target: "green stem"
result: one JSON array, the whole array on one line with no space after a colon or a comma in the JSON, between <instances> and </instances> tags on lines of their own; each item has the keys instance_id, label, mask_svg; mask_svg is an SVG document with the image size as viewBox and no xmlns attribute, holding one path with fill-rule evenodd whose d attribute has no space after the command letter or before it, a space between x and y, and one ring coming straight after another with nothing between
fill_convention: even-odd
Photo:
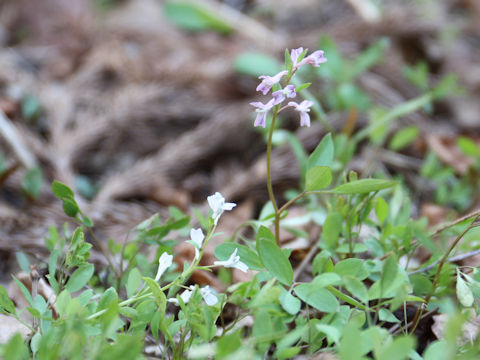
<instances>
[{"instance_id":1,"label":"green stem","mask_svg":"<svg viewBox=\"0 0 480 360\"><path fill-rule=\"evenodd\" d=\"M196 270L206 248L206 245L210 239L216 228L215 224L209 231L206 236L201 248L199 256L186 271L181 274L176 280L165 286L161 288L163 292L171 288L172 288L173 294L168 295L174 296L176 292L184 282L188 280L192 273ZM138 294L131 298L123 301L119 303L119 307L124 307L129 305L140 300L153 296L153 293L151 291L142 294L143 288ZM103 309L89 316L86 320L91 320L96 318L100 316L105 313L108 309ZM174 286L177 288L173 288Z\"/></svg>"},{"instance_id":2,"label":"green stem","mask_svg":"<svg viewBox=\"0 0 480 360\"><path fill-rule=\"evenodd\" d=\"M451 253L468 231L474 227L477 226L476 222L480 217L478 213L470 224L455 240L450 246L447 251L443 256L440 261L436 272L434 278L432 285L432 289L426 298L424 304L418 308L413 321L412 320L413 326L410 333L414 332L418 325L424 310L428 305L431 299L437 288L442 268L447 261Z\"/></svg>"},{"instance_id":3,"label":"green stem","mask_svg":"<svg viewBox=\"0 0 480 360\"><path fill-rule=\"evenodd\" d=\"M276 202L273 190L271 175L271 163L272 141L275 123L278 112L278 106L276 106L274 110L270 127L268 136L267 149L267 188L270 200L274 208L275 218L275 237L277 245L280 246L279 230L280 216L279 210Z\"/></svg>"}]
</instances>

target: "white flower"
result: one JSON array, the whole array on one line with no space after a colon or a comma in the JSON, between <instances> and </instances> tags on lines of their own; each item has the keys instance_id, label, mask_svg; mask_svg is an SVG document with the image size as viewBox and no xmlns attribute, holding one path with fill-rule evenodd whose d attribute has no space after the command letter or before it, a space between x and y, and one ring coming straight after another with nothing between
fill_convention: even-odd
<instances>
[{"instance_id":1,"label":"white flower","mask_svg":"<svg viewBox=\"0 0 480 360\"><path fill-rule=\"evenodd\" d=\"M201 248L205 237L200 227L197 229L191 229L190 233L191 241L193 242L195 250L195 260L197 260L199 256L199 251Z\"/></svg>"},{"instance_id":2,"label":"white flower","mask_svg":"<svg viewBox=\"0 0 480 360\"><path fill-rule=\"evenodd\" d=\"M159 264L157 272L155 279L158 282L165 271L172 265L173 255L169 255L166 251L160 256L159 260Z\"/></svg>"},{"instance_id":3,"label":"white flower","mask_svg":"<svg viewBox=\"0 0 480 360\"><path fill-rule=\"evenodd\" d=\"M203 298L207 305L212 306L218 303L218 299L216 295L216 291L212 289L211 289L208 285L203 288L200 289L201 294Z\"/></svg>"},{"instance_id":4,"label":"white flower","mask_svg":"<svg viewBox=\"0 0 480 360\"><path fill-rule=\"evenodd\" d=\"M180 296L180 297L185 304L187 304L192 296L195 289L195 285L191 285L189 291L188 289L183 292ZM179 302L177 298L171 298L167 300L168 302L173 303L178 306L179 306Z\"/></svg>"},{"instance_id":5,"label":"white flower","mask_svg":"<svg viewBox=\"0 0 480 360\"><path fill-rule=\"evenodd\" d=\"M228 260L222 261L216 261L215 260L214 265L224 266L225 267L232 268L236 268L244 272L247 272L248 268L248 266L244 263L240 261L240 257L238 256L237 255L238 248L236 248Z\"/></svg>"},{"instance_id":6,"label":"white flower","mask_svg":"<svg viewBox=\"0 0 480 360\"><path fill-rule=\"evenodd\" d=\"M215 193L215 194L208 197L207 199L210 207L213 211L212 217L214 221L214 224L217 225L218 220L223 212L226 210L228 211L233 209L236 205L235 203L231 203L225 202L225 198L218 192Z\"/></svg>"}]
</instances>

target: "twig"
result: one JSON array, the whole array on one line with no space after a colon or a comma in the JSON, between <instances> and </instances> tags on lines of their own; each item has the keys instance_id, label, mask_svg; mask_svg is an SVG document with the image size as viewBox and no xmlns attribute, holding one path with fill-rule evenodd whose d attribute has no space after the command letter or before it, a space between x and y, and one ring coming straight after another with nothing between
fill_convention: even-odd
<instances>
[{"instance_id":1,"label":"twig","mask_svg":"<svg viewBox=\"0 0 480 360\"><path fill-rule=\"evenodd\" d=\"M446 224L442 224L441 226L437 228L431 236L435 236L441 232L462 222L470 218L480 215L480 209L477 209L477 210L471 213L461 217L457 219L452 222Z\"/></svg>"},{"instance_id":2,"label":"twig","mask_svg":"<svg viewBox=\"0 0 480 360\"><path fill-rule=\"evenodd\" d=\"M480 254L480 249L478 249L462 254L460 254L447 260L447 262L455 262L463 260L476 255ZM412 275L414 274L426 272L433 268L439 263L440 263L441 259L440 259L424 268L409 272L408 275Z\"/></svg>"},{"instance_id":3,"label":"twig","mask_svg":"<svg viewBox=\"0 0 480 360\"><path fill-rule=\"evenodd\" d=\"M30 152L28 150L22 139L13 125L4 112L0 108L0 135L4 140L10 147L24 167L28 169L35 167L37 163L34 155Z\"/></svg>"}]
</instances>

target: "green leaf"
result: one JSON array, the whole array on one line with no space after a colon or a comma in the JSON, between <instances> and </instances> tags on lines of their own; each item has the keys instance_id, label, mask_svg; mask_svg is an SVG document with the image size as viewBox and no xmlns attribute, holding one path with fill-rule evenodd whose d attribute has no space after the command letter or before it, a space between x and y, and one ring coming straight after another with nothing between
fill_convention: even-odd
<instances>
[{"instance_id":1,"label":"green leaf","mask_svg":"<svg viewBox=\"0 0 480 360\"><path fill-rule=\"evenodd\" d=\"M333 272L325 272L321 274L317 276L316 276L312 282L316 287L325 287L331 285L341 285L342 283L342 278L337 274Z\"/></svg>"},{"instance_id":2,"label":"green leaf","mask_svg":"<svg viewBox=\"0 0 480 360\"><path fill-rule=\"evenodd\" d=\"M17 333L11 337L2 349L3 360L26 360L30 358L28 347L23 339L21 334Z\"/></svg>"},{"instance_id":3,"label":"green leaf","mask_svg":"<svg viewBox=\"0 0 480 360\"><path fill-rule=\"evenodd\" d=\"M346 276L343 278L345 285L346 289L355 297L357 298L365 304L369 303L368 302L368 293L366 288L362 281L358 280L356 277L350 276Z\"/></svg>"},{"instance_id":4,"label":"green leaf","mask_svg":"<svg viewBox=\"0 0 480 360\"><path fill-rule=\"evenodd\" d=\"M213 30L222 34L228 34L232 32L233 28L216 14L203 6L192 1L168 1L164 6L164 13L168 19L181 28L191 31L196 31Z\"/></svg>"},{"instance_id":5,"label":"green leaf","mask_svg":"<svg viewBox=\"0 0 480 360\"><path fill-rule=\"evenodd\" d=\"M307 169L310 169L317 166L331 166L333 162L334 158L334 153L335 151L331 133L329 133L323 137L323 138L316 148L308 158Z\"/></svg>"},{"instance_id":6,"label":"green leaf","mask_svg":"<svg viewBox=\"0 0 480 360\"><path fill-rule=\"evenodd\" d=\"M116 291L113 287L110 287L103 293L99 301L97 311L108 309L112 307L118 307L118 295Z\"/></svg>"},{"instance_id":7,"label":"green leaf","mask_svg":"<svg viewBox=\"0 0 480 360\"><path fill-rule=\"evenodd\" d=\"M317 330L323 333L327 336L329 342L332 342L337 343L340 341L341 333L339 329L331 325L323 324L317 324L314 326L318 329Z\"/></svg>"},{"instance_id":8,"label":"green leaf","mask_svg":"<svg viewBox=\"0 0 480 360\"><path fill-rule=\"evenodd\" d=\"M387 38L383 38L378 41L372 45L366 50L356 57L352 63L351 71L351 75L350 75L352 79L360 75L382 59L384 53L388 46L389 42Z\"/></svg>"},{"instance_id":9,"label":"green leaf","mask_svg":"<svg viewBox=\"0 0 480 360\"><path fill-rule=\"evenodd\" d=\"M154 297L159 308L159 311L163 313L165 312L167 300L165 295L163 291L161 289L159 285L154 279L147 277L142 277L142 278L146 283L154 296Z\"/></svg>"},{"instance_id":10,"label":"green leaf","mask_svg":"<svg viewBox=\"0 0 480 360\"><path fill-rule=\"evenodd\" d=\"M337 311L339 306L337 299L327 290L321 287L314 286L310 283L301 284L296 286L294 290L298 297L306 303L320 311L330 313Z\"/></svg>"},{"instance_id":11,"label":"green leaf","mask_svg":"<svg viewBox=\"0 0 480 360\"><path fill-rule=\"evenodd\" d=\"M22 180L22 188L26 193L36 199L39 195L44 181L43 174L40 168L36 167L28 169L24 176Z\"/></svg>"},{"instance_id":12,"label":"green leaf","mask_svg":"<svg viewBox=\"0 0 480 360\"><path fill-rule=\"evenodd\" d=\"M271 241L271 242L275 243L275 237L273 233L266 227L265 226L261 226L258 231L257 236L257 244L259 240L264 239Z\"/></svg>"},{"instance_id":13,"label":"green leaf","mask_svg":"<svg viewBox=\"0 0 480 360\"><path fill-rule=\"evenodd\" d=\"M382 322L383 321L394 323L399 323L400 321L391 311L385 308L380 308L378 314L379 314L379 318Z\"/></svg>"},{"instance_id":14,"label":"green leaf","mask_svg":"<svg viewBox=\"0 0 480 360\"><path fill-rule=\"evenodd\" d=\"M293 67L293 62L292 64L290 53L288 49L289 48L286 48L284 53L285 65L285 69L287 69L289 74L290 75L292 71Z\"/></svg>"},{"instance_id":15,"label":"green leaf","mask_svg":"<svg viewBox=\"0 0 480 360\"><path fill-rule=\"evenodd\" d=\"M129 298L133 296L137 291L141 283L141 277L142 277L140 272L135 266L130 272L128 276L126 287L127 295Z\"/></svg>"},{"instance_id":16,"label":"green leaf","mask_svg":"<svg viewBox=\"0 0 480 360\"><path fill-rule=\"evenodd\" d=\"M306 174L306 182L305 191L314 191L323 189L329 186L332 180L332 174L330 168L327 166L316 166L309 169Z\"/></svg>"},{"instance_id":17,"label":"green leaf","mask_svg":"<svg viewBox=\"0 0 480 360\"><path fill-rule=\"evenodd\" d=\"M237 255L240 256L240 261L246 264L249 269L261 271L265 269L260 259L256 253L251 249L243 245L232 243L224 243L217 246L214 251L214 255L221 261L227 260L231 255L235 249L238 249Z\"/></svg>"},{"instance_id":18,"label":"green leaf","mask_svg":"<svg viewBox=\"0 0 480 360\"><path fill-rule=\"evenodd\" d=\"M30 305L33 306L33 300L31 295L29 291L23 283L14 276L12 275L13 278L25 298Z\"/></svg>"},{"instance_id":19,"label":"green leaf","mask_svg":"<svg viewBox=\"0 0 480 360\"><path fill-rule=\"evenodd\" d=\"M348 276L356 277L357 279L362 280L366 278L369 274L365 268L363 260L355 258L348 258L350 259L341 260L335 265L334 272L341 276L341 277Z\"/></svg>"},{"instance_id":20,"label":"green leaf","mask_svg":"<svg viewBox=\"0 0 480 360\"><path fill-rule=\"evenodd\" d=\"M69 198L73 198L74 197L74 193L72 189L71 189L66 185L56 180L52 183L51 189L54 194L54 195L60 199Z\"/></svg>"},{"instance_id":21,"label":"green leaf","mask_svg":"<svg viewBox=\"0 0 480 360\"><path fill-rule=\"evenodd\" d=\"M63 204L63 209L66 215L70 217L75 217L80 210L76 202L73 198L64 198L63 201L62 206Z\"/></svg>"},{"instance_id":22,"label":"green leaf","mask_svg":"<svg viewBox=\"0 0 480 360\"><path fill-rule=\"evenodd\" d=\"M303 90L308 88L311 84L312 83L305 83L303 84L302 84L296 87L295 90L297 93Z\"/></svg>"},{"instance_id":23,"label":"green leaf","mask_svg":"<svg viewBox=\"0 0 480 360\"><path fill-rule=\"evenodd\" d=\"M81 265L74 271L72 275L69 279L65 287L68 291L73 292L78 291L86 285L93 275L94 271L94 265L89 263Z\"/></svg>"},{"instance_id":24,"label":"green leaf","mask_svg":"<svg viewBox=\"0 0 480 360\"><path fill-rule=\"evenodd\" d=\"M245 52L235 58L233 66L235 71L241 74L257 77L261 75L267 75L272 76L279 72L281 69L280 65L277 60L269 55L263 53L253 52Z\"/></svg>"},{"instance_id":25,"label":"green leaf","mask_svg":"<svg viewBox=\"0 0 480 360\"><path fill-rule=\"evenodd\" d=\"M36 118L40 115L41 111L41 105L37 97L36 97L32 95L27 95L22 99L21 106L21 111L22 115L25 119L26 120L30 122L35 121Z\"/></svg>"},{"instance_id":26,"label":"green leaf","mask_svg":"<svg viewBox=\"0 0 480 360\"><path fill-rule=\"evenodd\" d=\"M385 294L389 287L393 284L398 272L398 266L397 259L395 255L390 255L385 261L383 265L381 277L380 281L381 293Z\"/></svg>"},{"instance_id":27,"label":"green leaf","mask_svg":"<svg viewBox=\"0 0 480 360\"><path fill-rule=\"evenodd\" d=\"M342 215L337 212L333 212L328 215L323 225L322 238L327 246L328 249L333 249L336 247L338 239L342 231L343 219Z\"/></svg>"},{"instance_id":28,"label":"green leaf","mask_svg":"<svg viewBox=\"0 0 480 360\"><path fill-rule=\"evenodd\" d=\"M409 359L409 355L412 350L414 350L415 343L416 343L414 338L409 336L400 336L395 338L393 342L389 345L385 347L382 351L380 351L376 357L377 359L400 360L404 360Z\"/></svg>"},{"instance_id":29,"label":"green leaf","mask_svg":"<svg viewBox=\"0 0 480 360\"><path fill-rule=\"evenodd\" d=\"M395 186L397 183L396 181L379 179L363 179L360 180L343 184L329 191L329 192L337 194L360 194L374 192Z\"/></svg>"},{"instance_id":30,"label":"green leaf","mask_svg":"<svg viewBox=\"0 0 480 360\"><path fill-rule=\"evenodd\" d=\"M30 271L30 262L24 252L17 252L15 253L17 261L17 262L22 270L23 271L27 273L31 272Z\"/></svg>"},{"instance_id":31,"label":"green leaf","mask_svg":"<svg viewBox=\"0 0 480 360\"><path fill-rule=\"evenodd\" d=\"M258 243L258 247L260 258L264 265L266 269L282 283L289 286L292 284L293 278L293 270L289 260L284 254L280 248L272 241L263 239L259 239Z\"/></svg>"},{"instance_id":32,"label":"green leaf","mask_svg":"<svg viewBox=\"0 0 480 360\"><path fill-rule=\"evenodd\" d=\"M363 343L362 334L360 330L357 326L351 319L350 323L345 326L342 331L342 337L339 346L338 354L342 360L361 360L365 359L363 356L365 352L364 348L365 344ZM381 360L387 360L386 358Z\"/></svg>"},{"instance_id":33,"label":"green leaf","mask_svg":"<svg viewBox=\"0 0 480 360\"><path fill-rule=\"evenodd\" d=\"M15 306L13 302L9 297L7 290L2 286L0 284L0 312L7 312L11 314L16 314Z\"/></svg>"},{"instance_id":34,"label":"green leaf","mask_svg":"<svg viewBox=\"0 0 480 360\"><path fill-rule=\"evenodd\" d=\"M49 259L48 270L49 268L49 273L51 276L55 276L57 266L58 256L59 255L58 250L53 250L50 255Z\"/></svg>"},{"instance_id":35,"label":"green leaf","mask_svg":"<svg viewBox=\"0 0 480 360\"><path fill-rule=\"evenodd\" d=\"M459 302L465 307L470 307L473 305L474 301L474 297L470 285L462 278L461 273L457 270L456 292Z\"/></svg>"},{"instance_id":36,"label":"green leaf","mask_svg":"<svg viewBox=\"0 0 480 360\"><path fill-rule=\"evenodd\" d=\"M279 300L282 307L287 312L292 315L296 315L300 310L301 306L301 302L294 296L290 293L290 292L286 291L280 295Z\"/></svg>"},{"instance_id":37,"label":"green leaf","mask_svg":"<svg viewBox=\"0 0 480 360\"><path fill-rule=\"evenodd\" d=\"M138 316L138 312L136 309L129 307L122 307L118 309L120 313L121 314L131 319L136 319Z\"/></svg>"},{"instance_id":38,"label":"green leaf","mask_svg":"<svg viewBox=\"0 0 480 360\"><path fill-rule=\"evenodd\" d=\"M378 198L375 205L375 212L378 220L381 225L384 223L388 215L389 208L387 203L386 202L382 197L378 197Z\"/></svg>"},{"instance_id":39,"label":"green leaf","mask_svg":"<svg viewBox=\"0 0 480 360\"><path fill-rule=\"evenodd\" d=\"M476 157L480 157L480 147L471 139L467 137L462 136L460 137L459 137L457 141L457 145L464 154L469 156Z\"/></svg>"},{"instance_id":40,"label":"green leaf","mask_svg":"<svg viewBox=\"0 0 480 360\"><path fill-rule=\"evenodd\" d=\"M445 340L438 340L429 344L423 355L425 360L448 360L453 358L448 355L452 352L451 351L452 346Z\"/></svg>"},{"instance_id":41,"label":"green leaf","mask_svg":"<svg viewBox=\"0 0 480 360\"><path fill-rule=\"evenodd\" d=\"M413 142L418 136L420 132L418 128L412 125L413 126L408 126L396 132L392 138L390 142L389 146L392 150L397 151L407 146Z\"/></svg>"}]
</instances>

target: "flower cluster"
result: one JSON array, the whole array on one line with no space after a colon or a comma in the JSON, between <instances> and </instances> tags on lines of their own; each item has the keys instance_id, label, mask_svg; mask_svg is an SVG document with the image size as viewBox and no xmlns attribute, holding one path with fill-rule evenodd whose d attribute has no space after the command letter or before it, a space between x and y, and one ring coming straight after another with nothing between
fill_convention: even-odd
<instances>
[{"instance_id":1,"label":"flower cluster","mask_svg":"<svg viewBox=\"0 0 480 360\"><path fill-rule=\"evenodd\" d=\"M327 61L322 50L315 51L310 56L305 56L307 51L302 48L292 49L290 55L291 71L284 70L273 76L269 76L263 75L258 78L262 80L255 90L263 93L263 95L267 95L274 86L279 84L284 76L288 76L287 83L294 74L301 66L310 65L317 67L322 63ZM265 104L261 102L252 102L251 105L257 108L255 113L257 113L254 126L261 126L265 128L267 116L274 106L281 104L287 98L295 98L297 94L294 86L287 84L285 87L272 93L272 98ZM299 104L293 101L288 102L287 107L292 107L300 113L300 126L310 126L310 119L309 112L313 102L305 100Z\"/></svg>"},{"instance_id":2,"label":"flower cluster","mask_svg":"<svg viewBox=\"0 0 480 360\"><path fill-rule=\"evenodd\" d=\"M225 198L217 191L215 194L208 197L208 203L212 211L212 218L214 225L211 231L215 228L221 215L226 211L232 210L237 205L234 203L225 202ZM195 253L194 262L192 266L198 264L204 244L205 236L201 228L190 230L190 240L187 241L194 247ZM238 249L236 248L228 259L224 261L216 261L209 267L218 266L222 266L230 268L236 268L244 272L248 271L248 266L244 263L240 261L240 256L237 255ZM159 257L158 264L159 262L157 273L154 281L158 282L167 269L173 264L173 256L165 252ZM208 286L200 288L200 292L207 305L212 306L217 304L218 300L216 291ZM184 304L188 303L197 286L190 286L179 295ZM180 303L178 298L169 298L168 302L179 305ZM208 241L209 233L206 241Z\"/></svg>"}]
</instances>

